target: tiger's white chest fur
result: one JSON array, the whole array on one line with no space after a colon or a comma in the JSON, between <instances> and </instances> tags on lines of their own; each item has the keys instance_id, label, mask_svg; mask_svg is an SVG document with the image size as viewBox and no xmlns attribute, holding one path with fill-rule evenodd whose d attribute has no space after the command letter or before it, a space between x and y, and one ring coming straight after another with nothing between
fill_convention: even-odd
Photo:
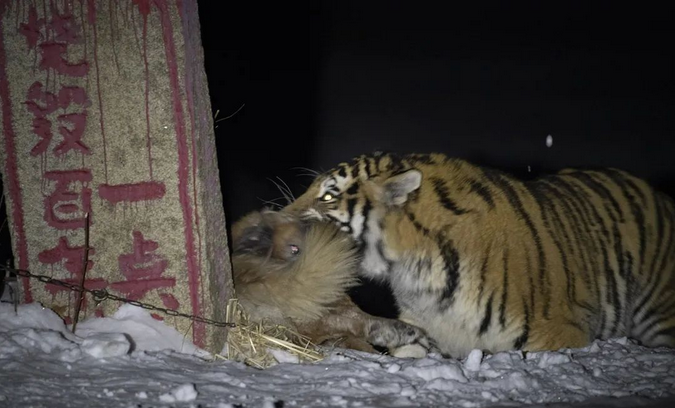
<instances>
[{"instance_id":1,"label":"tiger's white chest fur","mask_svg":"<svg viewBox=\"0 0 675 408\"><path fill-rule=\"evenodd\" d=\"M516 331L506 332L495 324L490 325L487 331L481 334L480 329L484 316L485 304L478 305L474 296L469 295L474 291L468 288L471 283L467 282L463 283L456 289L453 301L448 305L441 292L435 287L437 282L431 282L416 278L420 277L425 271L415 270L407 268L405 262L399 262L393 265L390 277L390 282L401 311L399 319L409 324L423 328L443 354L447 354L455 358L465 358L473 349L490 350L488 351L510 349L513 344L512 338L520 334ZM459 273L471 274L469 270L464 270Z\"/></svg>"},{"instance_id":2,"label":"tiger's white chest fur","mask_svg":"<svg viewBox=\"0 0 675 408\"><path fill-rule=\"evenodd\" d=\"M362 238L365 248L361 265L362 273L366 276L376 279L388 279L390 262L386 257L385 250L387 249L383 246L382 237L382 230L380 224L378 214L373 214L374 216L367 219L361 225Z\"/></svg>"},{"instance_id":3,"label":"tiger's white chest fur","mask_svg":"<svg viewBox=\"0 0 675 408\"><path fill-rule=\"evenodd\" d=\"M471 271L472 266L460 261L458 273L467 279L461 279L455 290L451 300L444 298L443 293L447 279L447 273L440 257L426 258L412 251L406 254L395 254L387 249L386 243L381 239L381 229L371 226L365 240L366 245L361 267L364 275L385 280L389 282L401 312L399 319L407 323L424 329L442 352L456 358L464 358L475 348L486 350L501 350L510 348L518 332L506 333L499 327L493 324L484 333L480 334L480 328L483 318L484 305L478 305L475 298L468 295L474 292L471 287L474 283L467 277L478 276L477 271Z\"/></svg>"}]
</instances>

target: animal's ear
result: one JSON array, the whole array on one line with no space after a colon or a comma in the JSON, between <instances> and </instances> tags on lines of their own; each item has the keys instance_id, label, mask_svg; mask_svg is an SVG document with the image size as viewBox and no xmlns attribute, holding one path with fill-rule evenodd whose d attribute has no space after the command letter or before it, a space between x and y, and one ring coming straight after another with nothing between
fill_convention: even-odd
<instances>
[{"instance_id":1,"label":"animal's ear","mask_svg":"<svg viewBox=\"0 0 675 408\"><path fill-rule=\"evenodd\" d=\"M384 181L383 188L383 195L384 203L388 205L397 206L404 204L408 200L408 195L416 190L420 187L422 179L422 173L418 170L412 169L407 171L390 177Z\"/></svg>"},{"instance_id":2,"label":"animal's ear","mask_svg":"<svg viewBox=\"0 0 675 408\"><path fill-rule=\"evenodd\" d=\"M267 225L247 227L240 233L236 242L233 238L233 251L235 254L244 253L265 254L268 249L272 247L272 238L273 232L271 227Z\"/></svg>"},{"instance_id":3,"label":"animal's ear","mask_svg":"<svg viewBox=\"0 0 675 408\"><path fill-rule=\"evenodd\" d=\"M263 221L262 215L260 211L252 211L241 218L233 224L231 230L231 234L232 240L235 244L244 238L245 231L251 228L259 227Z\"/></svg>"}]
</instances>

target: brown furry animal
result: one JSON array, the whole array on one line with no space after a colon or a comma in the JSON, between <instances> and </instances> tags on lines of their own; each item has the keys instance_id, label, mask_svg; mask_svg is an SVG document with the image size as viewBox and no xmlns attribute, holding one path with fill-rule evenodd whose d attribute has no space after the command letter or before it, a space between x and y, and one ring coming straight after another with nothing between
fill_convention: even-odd
<instances>
[{"instance_id":1,"label":"brown furry animal","mask_svg":"<svg viewBox=\"0 0 675 408\"><path fill-rule=\"evenodd\" d=\"M352 241L334 226L327 223L303 223L294 216L268 210L252 212L237 222L232 229L234 278L235 288L239 301L253 321L266 321L295 328L299 333L309 337L315 344L332 343L362 351L375 352L371 344L392 349L411 344L421 344L425 349L429 343L421 330L400 321L372 316L360 310L346 294L347 289L356 283L356 270L360 260Z\"/></svg>"}]
</instances>

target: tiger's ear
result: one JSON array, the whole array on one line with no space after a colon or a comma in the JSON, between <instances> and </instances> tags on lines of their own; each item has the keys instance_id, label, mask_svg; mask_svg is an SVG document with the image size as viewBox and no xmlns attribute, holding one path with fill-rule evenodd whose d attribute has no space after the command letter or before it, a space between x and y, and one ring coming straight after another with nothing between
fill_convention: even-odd
<instances>
[{"instance_id":1,"label":"tiger's ear","mask_svg":"<svg viewBox=\"0 0 675 408\"><path fill-rule=\"evenodd\" d=\"M408 200L408 195L416 190L420 187L422 179L422 174L419 170L413 169L400 174L388 178L383 184L383 200L386 205L397 206L404 204Z\"/></svg>"}]
</instances>

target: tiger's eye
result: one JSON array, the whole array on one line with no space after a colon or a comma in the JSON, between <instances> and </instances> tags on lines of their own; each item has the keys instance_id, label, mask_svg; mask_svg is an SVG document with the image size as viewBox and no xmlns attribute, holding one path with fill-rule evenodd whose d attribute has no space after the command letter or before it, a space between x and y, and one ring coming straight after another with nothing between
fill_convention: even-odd
<instances>
[{"instance_id":1,"label":"tiger's eye","mask_svg":"<svg viewBox=\"0 0 675 408\"><path fill-rule=\"evenodd\" d=\"M329 193L325 193L321 198L322 201L329 201L333 199L335 197L331 194Z\"/></svg>"},{"instance_id":2,"label":"tiger's eye","mask_svg":"<svg viewBox=\"0 0 675 408\"><path fill-rule=\"evenodd\" d=\"M290 246L291 253L292 255L296 255L300 252L300 248L296 245L292 244Z\"/></svg>"}]
</instances>

